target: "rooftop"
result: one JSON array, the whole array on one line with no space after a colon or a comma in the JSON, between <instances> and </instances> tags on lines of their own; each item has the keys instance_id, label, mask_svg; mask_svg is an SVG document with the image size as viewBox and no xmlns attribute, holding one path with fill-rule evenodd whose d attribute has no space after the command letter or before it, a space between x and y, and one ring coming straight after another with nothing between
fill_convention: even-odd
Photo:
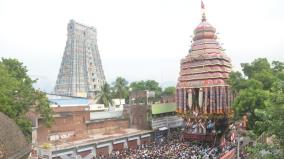
<instances>
[{"instance_id":1,"label":"rooftop","mask_svg":"<svg viewBox=\"0 0 284 159\"><path fill-rule=\"evenodd\" d=\"M124 129L120 132L115 133L111 134L96 133L96 134L89 135L88 138L83 139L74 141L66 142L67 141L61 142L60 141L55 145L54 145L50 143L50 150L60 150L77 147L82 146L90 145L96 143L102 143L119 139L126 137L138 135L148 133L152 131L145 130L141 130L130 128L128 129Z\"/></svg>"},{"instance_id":2,"label":"rooftop","mask_svg":"<svg viewBox=\"0 0 284 159\"><path fill-rule=\"evenodd\" d=\"M89 100L84 98L72 98L68 99L49 99L49 102L52 104L64 107L65 106L88 106L89 104Z\"/></svg>"},{"instance_id":3,"label":"rooftop","mask_svg":"<svg viewBox=\"0 0 284 159\"><path fill-rule=\"evenodd\" d=\"M177 111L176 110L176 104L174 103L162 103L160 104L154 104L151 106L152 112L153 115L158 114L173 112Z\"/></svg>"},{"instance_id":4,"label":"rooftop","mask_svg":"<svg viewBox=\"0 0 284 159\"><path fill-rule=\"evenodd\" d=\"M124 112L120 111L100 111L98 112L91 112L90 115L90 119L93 120L98 120L107 119L114 118L118 118L122 117L122 113Z\"/></svg>"}]
</instances>

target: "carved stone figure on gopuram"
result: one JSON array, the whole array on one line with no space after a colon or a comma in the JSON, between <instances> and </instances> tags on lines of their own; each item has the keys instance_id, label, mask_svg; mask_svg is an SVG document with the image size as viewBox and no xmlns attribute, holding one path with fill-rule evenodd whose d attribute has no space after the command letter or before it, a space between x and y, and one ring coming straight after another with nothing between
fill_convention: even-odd
<instances>
[{"instance_id":1,"label":"carved stone figure on gopuram","mask_svg":"<svg viewBox=\"0 0 284 159\"><path fill-rule=\"evenodd\" d=\"M217 40L216 30L212 25L207 22L205 12L203 11L201 22L195 29L190 50L188 54L180 61L180 72L176 89L176 96L177 112L184 117L185 121L186 130L191 133L198 133L202 134L211 133L215 133L215 126L225 124L218 120L221 119L227 118L232 114L231 107L233 97L229 86L226 80L229 78L229 74L231 70L231 60L224 52L224 50ZM202 9L204 10L204 5L202 5Z\"/></svg>"}]
</instances>

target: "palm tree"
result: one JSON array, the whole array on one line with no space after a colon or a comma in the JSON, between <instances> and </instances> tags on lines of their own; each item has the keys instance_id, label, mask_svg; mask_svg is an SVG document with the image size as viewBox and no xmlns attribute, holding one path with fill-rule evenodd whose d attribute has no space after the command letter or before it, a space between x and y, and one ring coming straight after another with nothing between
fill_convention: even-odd
<instances>
[{"instance_id":1,"label":"palm tree","mask_svg":"<svg viewBox=\"0 0 284 159\"><path fill-rule=\"evenodd\" d=\"M110 85L106 83L101 87L101 91L99 91L95 98L96 99L100 101L107 107L110 107L108 106L113 105L113 103L111 95L111 92Z\"/></svg>"},{"instance_id":2,"label":"palm tree","mask_svg":"<svg viewBox=\"0 0 284 159\"><path fill-rule=\"evenodd\" d=\"M126 98L128 94L128 86L127 88L128 83L124 78L120 77L118 77L115 82L114 85L115 92L117 97L119 98L120 104L121 106L121 100L122 98Z\"/></svg>"}]
</instances>

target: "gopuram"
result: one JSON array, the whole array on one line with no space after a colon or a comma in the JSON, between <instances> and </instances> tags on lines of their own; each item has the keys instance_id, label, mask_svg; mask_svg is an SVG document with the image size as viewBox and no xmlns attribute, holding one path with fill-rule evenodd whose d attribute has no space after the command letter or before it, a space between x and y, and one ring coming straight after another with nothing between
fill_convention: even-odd
<instances>
[{"instance_id":1,"label":"gopuram","mask_svg":"<svg viewBox=\"0 0 284 159\"><path fill-rule=\"evenodd\" d=\"M212 141L216 141L216 136L221 136L222 134L228 126L228 119L231 114L231 105L233 98L229 86L226 81L229 77L229 74L231 70L231 65L230 58L225 54L223 49L217 39L216 30L212 25L207 22L206 16L204 10L204 6L203 2L201 6L203 12L201 22L195 29L191 47L187 56L181 60L180 67L180 72L176 89L176 96L177 112L184 117L185 123L185 129L184 138L190 140L197 140L210 142Z\"/></svg>"},{"instance_id":2,"label":"gopuram","mask_svg":"<svg viewBox=\"0 0 284 159\"><path fill-rule=\"evenodd\" d=\"M68 25L68 35L64 53L63 56L55 87L54 92L57 95L93 98L97 92L101 90L101 86L105 83L105 77L100 56L97 43L97 31L94 27L90 27L79 23L73 20L71 20Z\"/></svg>"}]
</instances>

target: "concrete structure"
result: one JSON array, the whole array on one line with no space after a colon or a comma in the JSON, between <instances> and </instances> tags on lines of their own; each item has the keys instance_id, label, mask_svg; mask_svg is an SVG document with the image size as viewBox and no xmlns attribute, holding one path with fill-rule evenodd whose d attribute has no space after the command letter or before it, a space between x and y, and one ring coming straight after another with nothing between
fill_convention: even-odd
<instances>
[{"instance_id":1,"label":"concrete structure","mask_svg":"<svg viewBox=\"0 0 284 159\"><path fill-rule=\"evenodd\" d=\"M182 127L183 123L184 123L182 118L176 115L176 106L174 101L174 97L169 97L171 96L164 97L160 102L162 103L154 103L155 96L155 92L146 90L134 91L130 93L130 104L124 106L124 116L130 120L130 126L133 127L140 129L151 129L154 131L158 131L162 129L169 129L173 128Z\"/></svg>"},{"instance_id":2,"label":"concrete structure","mask_svg":"<svg viewBox=\"0 0 284 159\"><path fill-rule=\"evenodd\" d=\"M166 96L161 96L160 103L175 103L176 102L175 99L176 99L175 94L174 95Z\"/></svg>"},{"instance_id":3,"label":"concrete structure","mask_svg":"<svg viewBox=\"0 0 284 159\"><path fill-rule=\"evenodd\" d=\"M125 118L129 119L129 123L131 128L134 128L142 130L150 130L151 128L150 122L151 120L151 109L149 105L124 105L124 109L123 112L124 118Z\"/></svg>"},{"instance_id":4,"label":"concrete structure","mask_svg":"<svg viewBox=\"0 0 284 159\"><path fill-rule=\"evenodd\" d=\"M148 105L154 102L155 94L155 92L154 91L144 90L138 90L130 92L129 99L130 104L143 104Z\"/></svg>"},{"instance_id":5,"label":"concrete structure","mask_svg":"<svg viewBox=\"0 0 284 159\"><path fill-rule=\"evenodd\" d=\"M113 104L114 105L110 106L110 110L117 111L123 111L123 105L125 105L125 99L112 99L113 103Z\"/></svg>"},{"instance_id":6,"label":"concrete structure","mask_svg":"<svg viewBox=\"0 0 284 159\"><path fill-rule=\"evenodd\" d=\"M143 144L149 144L151 140L152 135L150 131L137 130L133 129L126 129L124 134L119 133L110 135L104 135L100 134L92 136L87 139L70 142L66 142L63 144L53 145L47 148L41 147L38 148L38 153L40 158L46 158L50 159L55 158L72 158L70 157L78 158L91 159L95 156L100 156L102 155L107 156L113 151L119 151L125 148L129 148L136 149L138 145Z\"/></svg>"},{"instance_id":7,"label":"concrete structure","mask_svg":"<svg viewBox=\"0 0 284 159\"><path fill-rule=\"evenodd\" d=\"M139 130L135 128L130 128L128 118L124 118L122 111L110 111L96 108L89 98L69 97L54 95L48 95L54 114L54 122L50 127L46 127L40 116L32 115L33 119L33 144L35 147L36 154L41 158L72 158L70 157L79 158L91 158L94 156L102 154L107 155L114 150L121 150L128 147L136 148L136 146L142 143L150 142L151 138L151 130Z\"/></svg>"},{"instance_id":8,"label":"concrete structure","mask_svg":"<svg viewBox=\"0 0 284 159\"><path fill-rule=\"evenodd\" d=\"M70 96L87 97L94 97L95 93L100 90L101 86L105 83L105 78L98 49L97 42L97 33L95 28L86 26L82 24L78 23L73 20L71 20L68 25L68 36L64 53L61 64L54 91L55 94L62 95Z\"/></svg>"},{"instance_id":9,"label":"concrete structure","mask_svg":"<svg viewBox=\"0 0 284 159\"><path fill-rule=\"evenodd\" d=\"M175 103L162 103L158 104L152 104L151 107L152 113L151 124L151 128L154 130L158 130L175 128L182 127L183 125L183 121L182 117L177 116L175 111L176 105L175 107Z\"/></svg>"}]
</instances>

